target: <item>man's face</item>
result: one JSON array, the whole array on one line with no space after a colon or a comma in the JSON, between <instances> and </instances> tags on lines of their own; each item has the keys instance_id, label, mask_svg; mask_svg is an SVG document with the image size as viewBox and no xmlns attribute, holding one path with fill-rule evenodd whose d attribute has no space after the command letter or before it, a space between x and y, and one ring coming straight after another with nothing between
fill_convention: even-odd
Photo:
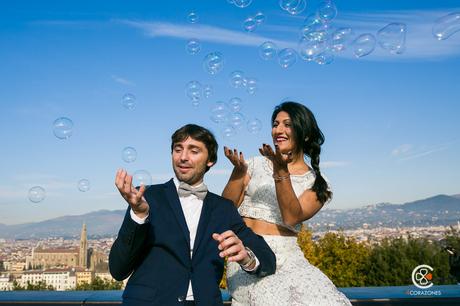
<instances>
[{"instance_id":1,"label":"man's face","mask_svg":"<svg viewBox=\"0 0 460 306\"><path fill-rule=\"evenodd\" d=\"M209 155L205 144L190 137L187 137L184 141L173 144L172 159L173 169L178 180L189 184L193 186L202 182L207 167L210 167L214 164L208 160Z\"/></svg>"}]
</instances>

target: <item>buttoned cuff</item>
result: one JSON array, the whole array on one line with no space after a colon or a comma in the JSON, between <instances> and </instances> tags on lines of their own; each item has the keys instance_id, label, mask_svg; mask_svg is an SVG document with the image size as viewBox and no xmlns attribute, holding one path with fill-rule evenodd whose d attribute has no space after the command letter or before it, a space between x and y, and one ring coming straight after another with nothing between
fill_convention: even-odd
<instances>
[{"instance_id":1,"label":"buttoned cuff","mask_svg":"<svg viewBox=\"0 0 460 306\"><path fill-rule=\"evenodd\" d=\"M147 215L147 216L143 218L139 217L134 213L132 209L130 209L130 215L133 221L134 221L138 224L140 224L140 225L145 223L147 218L148 218L149 215Z\"/></svg>"}]
</instances>

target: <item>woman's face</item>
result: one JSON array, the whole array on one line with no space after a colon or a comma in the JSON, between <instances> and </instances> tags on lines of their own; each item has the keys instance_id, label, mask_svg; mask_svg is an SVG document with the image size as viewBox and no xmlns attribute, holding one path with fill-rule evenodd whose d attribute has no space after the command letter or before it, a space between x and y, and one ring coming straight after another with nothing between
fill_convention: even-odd
<instances>
[{"instance_id":1,"label":"woman's face","mask_svg":"<svg viewBox=\"0 0 460 306\"><path fill-rule=\"evenodd\" d=\"M289 114L281 110L277 115L272 125L272 136L274 145L278 147L281 153L296 152L296 142L293 127L292 129L292 124Z\"/></svg>"}]
</instances>

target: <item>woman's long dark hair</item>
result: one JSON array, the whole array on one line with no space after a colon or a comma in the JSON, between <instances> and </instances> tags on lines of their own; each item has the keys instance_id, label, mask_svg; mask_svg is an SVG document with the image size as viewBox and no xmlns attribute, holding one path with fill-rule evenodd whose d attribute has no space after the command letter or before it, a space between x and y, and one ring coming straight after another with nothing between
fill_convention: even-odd
<instances>
[{"instance_id":1,"label":"woman's long dark hair","mask_svg":"<svg viewBox=\"0 0 460 306\"><path fill-rule=\"evenodd\" d=\"M298 150L302 150L303 154L310 158L312 168L315 171L316 177L312 190L316 193L319 202L323 204L332 198L332 192L328 189L328 185L324 178L322 177L320 169L320 160L321 146L324 142L325 139L323 134L319 128L316 120L312 112L304 105L294 102L288 101L290 102L284 102L274 108L271 120L272 125L279 112L283 111L287 113L290 117L295 139L294 138Z\"/></svg>"}]
</instances>

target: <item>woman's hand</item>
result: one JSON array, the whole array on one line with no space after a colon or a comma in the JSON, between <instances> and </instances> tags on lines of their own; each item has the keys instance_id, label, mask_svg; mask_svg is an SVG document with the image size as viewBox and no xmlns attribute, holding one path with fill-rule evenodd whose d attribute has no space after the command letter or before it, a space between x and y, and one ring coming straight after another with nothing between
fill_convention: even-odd
<instances>
[{"instance_id":1,"label":"woman's hand","mask_svg":"<svg viewBox=\"0 0 460 306\"><path fill-rule=\"evenodd\" d=\"M234 167L233 173L237 174L238 176L242 176L246 175L248 168L248 164L246 163L242 152L240 152L236 149L231 150L227 147L224 147L224 153L225 155L233 165Z\"/></svg>"},{"instance_id":2,"label":"woman's hand","mask_svg":"<svg viewBox=\"0 0 460 306\"><path fill-rule=\"evenodd\" d=\"M288 163L292 162L293 158L293 156L292 152L285 153L281 153L278 147L279 146L275 146L275 150L274 152L271 146L267 144L263 144L261 148L259 148L259 152L264 156L271 160L273 164L274 172L276 172L280 170L283 171L288 171Z\"/></svg>"}]
</instances>

